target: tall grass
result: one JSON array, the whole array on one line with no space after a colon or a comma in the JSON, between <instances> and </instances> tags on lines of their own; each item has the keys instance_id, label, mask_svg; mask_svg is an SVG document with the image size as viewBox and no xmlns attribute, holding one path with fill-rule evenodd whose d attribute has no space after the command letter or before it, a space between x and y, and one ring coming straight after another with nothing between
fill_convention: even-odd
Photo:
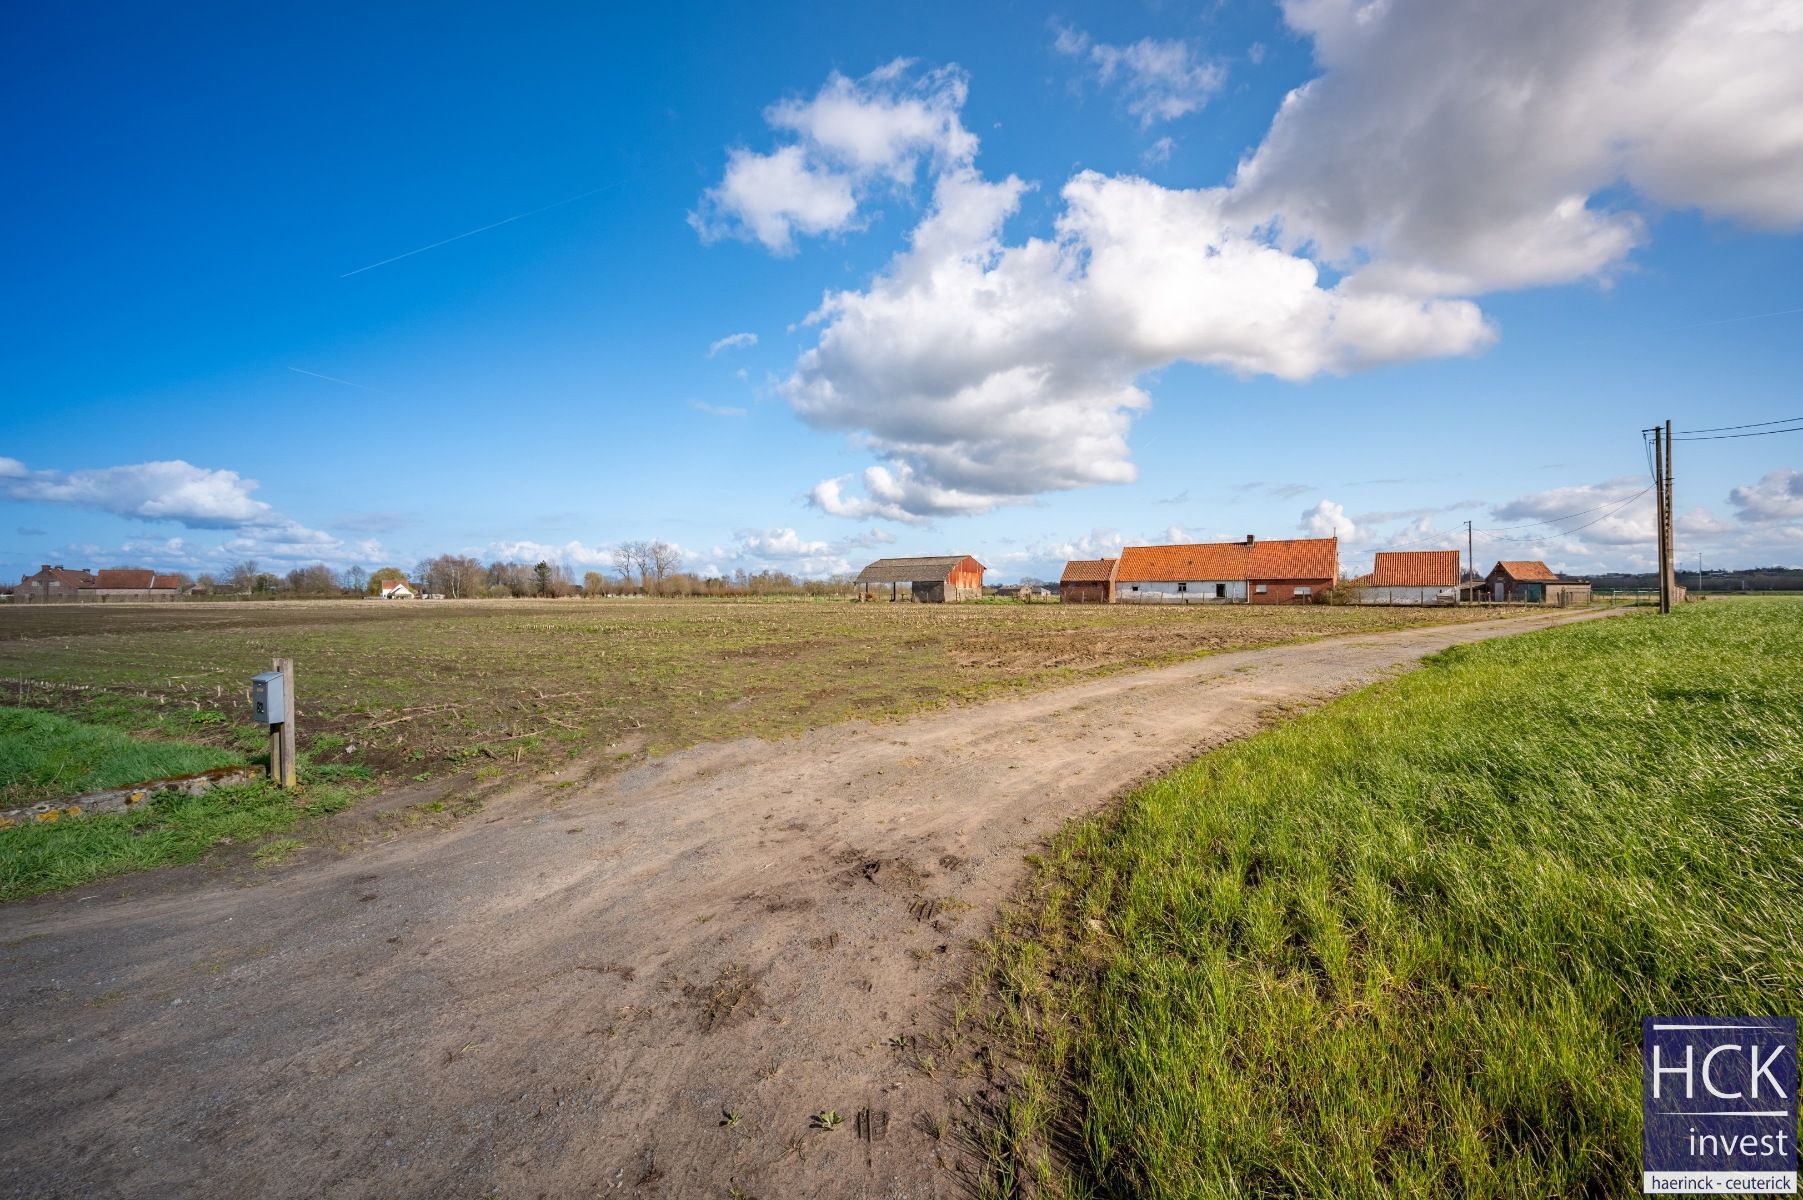
<instances>
[{"instance_id":1,"label":"tall grass","mask_svg":"<svg viewBox=\"0 0 1803 1200\"><path fill-rule=\"evenodd\" d=\"M141 739L117 729L86 724L53 713L0 706L0 808L193 773L244 762L244 756L224 749L182 742Z\"/></svg>"},{"instance_id":2,"label":"tall grass","mask_svg":"<svg viewBox=\"0 0 1803 1200\"><path fill-rule=\"evenodd\" d=\"M1797 1013L1803 1000L1803 602L1767 599L1601 621L1450 650L1419 671L1207 757L1134 793L1108 815L1070 827L1042 863L1029 899L992 941L989 1019L1026 1065L986 1137L993 1190L1124 1196L1625 1196L1639 1191L1639 1018L1659 1013Z\"/></svg>"}]
</instances>

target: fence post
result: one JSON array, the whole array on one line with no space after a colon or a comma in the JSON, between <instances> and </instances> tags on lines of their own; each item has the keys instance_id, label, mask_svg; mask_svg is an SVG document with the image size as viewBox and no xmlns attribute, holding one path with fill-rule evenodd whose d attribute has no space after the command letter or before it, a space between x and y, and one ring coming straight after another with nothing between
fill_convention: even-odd
<instances>
[{"instance_id":1,"label":"fence post","mask_svg":"<svg viewBox=\"0 0 1803 1200\"><path fill-rule=\"evenodd\" d=\"M293 659L275 658L272 665L282 676L285 705L282 724L272 731L272 764L271 773L280 788L291 789L297 785L296 745L297 741L297 707L295 691ZM279 751L279 778L277 774L277 751Z\"/></svg>"}]
</instances>

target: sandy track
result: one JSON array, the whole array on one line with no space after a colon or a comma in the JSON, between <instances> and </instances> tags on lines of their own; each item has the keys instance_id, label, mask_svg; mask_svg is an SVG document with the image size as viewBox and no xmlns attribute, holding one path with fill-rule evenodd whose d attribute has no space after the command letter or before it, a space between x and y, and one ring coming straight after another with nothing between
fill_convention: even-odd
<instances>
[{"instance_id":1,"label":"sandy track","mask_svg":"<svg viewBox=\"0 0 1803 1200\"><path fill-rule=\"evenodd\" d=\"M132 900L130 880L0 909L0 1195L63 1196L932 1196L961 1194L952 1143L927 1129L965 1082L949 1071L928 1077L889 1038L934 1033L996 906L1022 876L1022 856L1059 825L1148 774L1256 729L1272 707L1310 704L1389 675L1437 649L1582 618L1540 613L1514 621L1442 627L1235 653L889 725L842 725L775 744L747 740L684 751L583 790L523 789L452 829L277 875L252 888L208 886ZM842 1128L810 1131L809 1115L826 1108L845 1116Z\"/></svg>"}]
</instances>

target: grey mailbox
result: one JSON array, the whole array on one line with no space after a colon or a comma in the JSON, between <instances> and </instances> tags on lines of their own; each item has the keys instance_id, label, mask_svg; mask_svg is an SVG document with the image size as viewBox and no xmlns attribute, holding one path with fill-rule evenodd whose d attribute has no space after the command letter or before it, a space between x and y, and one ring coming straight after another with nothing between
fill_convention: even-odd
<instances>
[{"instance_id":1,"label":"grey mailbox","mask_svg":"<svg viewBox=\"0 0 1803 1200\"><path fill-rule=\"evenodd\" d=\"M253 714L257 723L267 726L284 724L286 717L286 700L281 672L272 671L256 675L251 679Z\"/></svg>"}]
</instances>

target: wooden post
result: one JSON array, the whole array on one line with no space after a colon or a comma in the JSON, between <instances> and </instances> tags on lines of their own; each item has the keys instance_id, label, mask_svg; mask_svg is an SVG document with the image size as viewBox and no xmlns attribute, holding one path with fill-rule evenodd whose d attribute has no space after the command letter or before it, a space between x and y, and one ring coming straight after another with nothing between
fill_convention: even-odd
<instances>
[{"instance_id":1,"label":"wooden post","mask_svg":"<svg viewBox=\"0 0 1803 1200\"><path fill-rule=\"evenodd\" d=\"M1670 600L1668 590L1668 577L1665 567L1667 556L1666 490L1664 484L1664 461L1662 429L1656 424L1651 430L1653 445L1654 488L1656 500L1658 575L1658 611L1663 614L1670 612Z\"/></svg>"},{"instance_id":2,"label":"wooden post","mask_svg":"<svg viewBox=\"0 0 1803 1200\"><path fill-rule=\"evenodd\" d=\"M1665 552L1661 565L1666 587L1666 612L1676 601L1677 575L1675 565L1675 532L1674 501L1672 479L1672 451L1673 443L1671 423L1669 419L1664 422L1664 462L1662 476L1664 503L1665 537Z\"/></svg>"},{"instance_id":3,"label":"wooden post","mask_svg":"<svg viewBox=\"0 0 1803 1200\"><path fill-rule=\"evenodd\" d=\"M278 781L281 787L291 789L297 786L296 744L297 740L297 707L295 691L293 660L286 658L275 658L271 666L282 674L285 705L284 720L274 732L279 737L281 771Z\"/></svg>"}]
</instances>

